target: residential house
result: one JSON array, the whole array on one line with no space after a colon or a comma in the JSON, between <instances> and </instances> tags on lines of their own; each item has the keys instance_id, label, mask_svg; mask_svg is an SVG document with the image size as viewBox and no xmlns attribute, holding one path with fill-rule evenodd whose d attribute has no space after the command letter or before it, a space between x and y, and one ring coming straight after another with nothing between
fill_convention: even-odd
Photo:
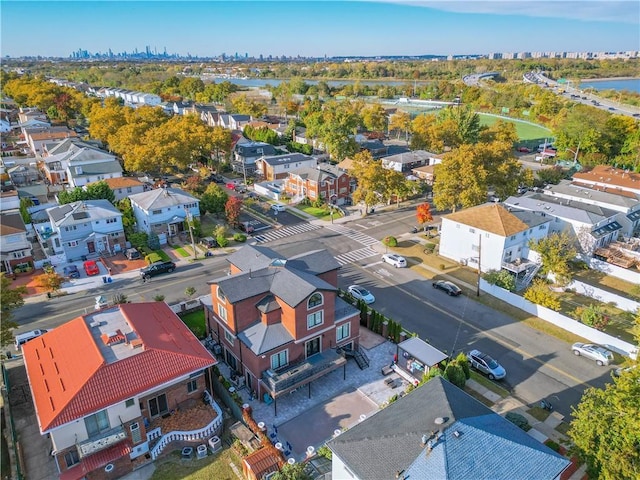
<instances>
[{"instance_id":1,"label":"residential house","mask_svg":"<svg viewBox=\"0 0 640 480\"><path fill-rule=\"evenodd\" d=\"M43 145L48 142L70 138L76 138L79 136L76 132L65 127L52 127L45 129L25 129L25 140L32 153L37 156L43 155Z\"/></svg>"},{"instance_id":2,"label":"residential house","mask_svg":"<svg viewBox=\"0 0 640 480\"><path fill-rule=\"evenodd\" d=\"M437 479L441 480L474 479L508 480L519 479L558 480L570 464L569 460L563 457L442 377L437 376L326 443L332 453L332 480L358 480L399 478L410 479Z\"/></svg>"},{"instance_id":3,"label":"residential house","mask_svg":"<svg viewBox=\"0 0 640 480\"><path fill-rule=\"evenodd\" d=\"M315 168L317 164L317 160L313 157L300 153L290 153L281 155L264 156L256 160L257 174L261 176L266 180L270 181L287 178L290 172L302 168Z\"/></svg>"},{"instance_id":4,"label":"residential house","mask_svg":"<svg viewBox=\"0 0 640 480\"><path fill-rule=\"evenodd\" d=\"M30 164L24 164L16 165L12 167L5 169L10 178L13 183L17 186L29 185L40 180L40 176L39 172L35 166L35 162L31 162Z\"/></svg>"},{"instance_id":5,"label":"residential house","mask_svg":"<svg viewBox=\"0 0 640 480\"><path fill-rule=\"evenodd\" d=\"M6 183L0 186L0 211L8 211L15 210L19 209L20 205L20 200L18 192L16 186L11 183L7 184Z\"/></svg>"},{"instance_id":6,"label":"residential house","mask_svg":"<svg viewBox=\"0 0 640 480\"><path fill-rule=\"evenodd\" d=\"M59 326L23 346L24 361L40 432L51 440L51 453L58 467L60 480L120 478L142 463L147 463L146 454L153 460L174 435L177 440L186 439L187 435L200 439L216 434L222 424L222 413L215 403L201 413L209 423L196 431L177 432L161 431L162 417L200 405L205 394L205 372L217 362L165 302L148 302L123 304L86 314ZM189 430L188 424L179 430Z\"/></svg>"},{"instance_id":7,"label":"residential house","mask_svg":"<svg viewBox=\"0 0 640 480\"><path fill-rule=\"evenodd\" d=\"M514 196L507 198L504 202L505 206L515 209L536 212L551 219L550 232L561 232L565 231L571 236L576 239L582 252L590 255L598 248L605 247L617 239L623 228L618 219L625 215L613 209L582 201L572 200L545 193L532 193L522 196Z\"/></svg>"},{"instance_id":8,"label":"residential house","mask_svg":"<svg viewBox=\"0 0 640 480\"><path fill-rule=\"evenodd\" d=\"M312 202L322 198L326 203L337 205L343 205L351 193L351 178L344 170L340 170L338 167L328 164L318 164L315 168L309 167L303 167L290 171L284 182L284 188L288 195L295 199L300 199L309 198Z\"/></svg>"},{"instance_id":9,"label":"residential house","mask_svg":"<svg viewBox=\"0 0 640 480\"><path fill-rule=\"evenodd\" d=\"M421 180L422 180L429 185L433 185L435 178L435 165L426 165L421 167L413 168L411 171L412 175Z\"/></svg>"},{"instance_id":10,"label":"residential house","mask_svg":"<svg viewBox=\"0 0 640 480\"><path fill-rule=\"evenodd\" d=\"M382 167L406 174L411 173L413 169L420 167L441 163L442 156L422 150L416 150L389 156L382 158Z\"/></svg>"},{"instance_id":11,"label":"residential house","mask_svg":"<svg viewBox=\"0 0 640 480\"><path fill-rule=\"evenodd\" d=\"M45 144L43 159L41 164L42 170L49 182L53 185L68 183L72 187L85 185L94 181L104 180L110 178L117 178L122 177L122 168L117 157L97 147L91 143L70 138L53 144Z\"/></svg>"},{"instance_id":12,"label":"residential house","mask_svg":"<svg viewBox=\"0 0 640 480\"><path fill-rule=\"evenodd\" d=\"M21 107L18 114L18 120L21 125L26 123L33 119L42 121L47 123L48 119L46 114L41 111L37 108L33 107Z\"/></svg>"},{"instance_id":13,"label":"residential house","mask_svg":"<svg viewBox=\"0 0 640 480\"><path fill-rule=\"evenodd\" d=\"M238 130L242 131L247 124L253 119L250 115L230 114L226 115L221 116L222 127L232 130Z\"/></svg>"},{"instance_id":14,"label":"residential house","mask_svg":"<svg viewBox=\"0 0 640 480\"><path fill-rule=\"evenodd\" d=\"M528 242L538 240L547 236L551 227L552 218L533 212L507 207L493 203L488 203L446 215L442 218L439 254L454 261L480 268L482 272L505 269L513 273L518 277L525 278L538 269L537 256L530 251Z\"/></svg>"},{"instance_id":15,"label":"residential house","mask_svg":"<svg viewBox=\"0 0 640 480\"><path fill-rule=\"evenodd\" d=\"M0 271L10 274L16 269L24 266L33 267L33 257L32 246L27 237L27 231L25 225L19 212L18 211L0 213Z\"/></svg>"},{"instance_id":16,"label":"residential house","mask_svg":"<svg viewBox=\"0 0 640 480\"><path fill-rule=\"evenodd\" d=\"M366 140L358 143L361 151L369 151L373 158L380 158L385 156L388 152L388 148L382 141L378 140Z\"/></svg>"},{"instance_id":17,"label":"residential house","mask_svg":"<svg viewBox=\"0 0 640 480\"><path fill-rule=\"evenodd\" d=\"M236 143L233 149L233 154L231 164L233 171L239 174L249 176L254 176L256 172L256 160L266 155L269 156L275 155L276 151L273 145L263 142L248 141L243 143Z\"/></svg>"},{"instance_id":18,"label":"residential house","mask_svg":"<svg viewBox=\"0 0 640 480\"><path fill-rule=\"evenodd\" d=\"M7 133L12 130L10 122L4 118L0 118L0 133Z\"/></svg>"},{"instance_id":19,"label":"residential house","mask_svg":"<svg viewBox=\"0 0 640 480\"><path fill-rule=\"evenodd\" d=\"M610 209L620 213L616 216L616 220L622 227L620 233L627 237L631 237L640 232L640 195L627 190L609 189L592 184L583 184L573 181L563 180L557 185L550 185L544 188L544 193L560 199L564 199L570 202L576 201L582 203L595 205Z\"/></svg>"},{"instance_id":20,"label":"residential house","mask_svg":"<svg viewBox=\"0 0 640 480\"><path fill-rule=\"evenodd\" d=\"M185 111L189 112L192 105L191 102L187 102L177 101L178 102L173 102L173 114L176 115L184 115Z\"/></svg>"},{"instance_id":21,"label":"residential house","mask_svg":"<svg viewBox=\"0 0 640 480\"><path fill-rule=\"evenodd\" d=\"M136 221L138 231L143 231L149 234L154 233L158 235L161 244L167 244L167 238L189 231L188 221L200 219L199 200L180 189L174 188L158 188L141 193L135 194L129 196Z\"/></svg>"},{"instance_id":22,"label":"residential house","mask_svg":"<svg viewBox=\"0 0 640 480\"><path fill-rule=\"evenodd\" d=\"M208 124L208 119L210 118L210 114L214 114L217 113L217 109L214 105L208 104L194 103L188 107L184 109L184 114L196 115L200 118L202 122ZM215 126L214 124L210 126Z\"/></svg>"},{"instance_id":23,"label":"residential house","mask_svg":"<svg viewBox=\"0 0 640 480\"><path fill-rule=\"evenodd\" d=\"M211 296L204 301L207 331L220 346L222 355L228 365L237 373L238 383L245 385L261 399L269 403L299 387L303 386L343 365L347 360L336 351L337 347L354 352L359 352L359 311L338 296L338 272L340 265L327 250L312 251L287 259L269 248L257 246L246 246L227 257L230 266L229 275L209 281Z\"/></svg>"},{"instance_id":24,"label":"residential house","mask_svg":"<svg viewBox=\"0 0 640 480\"><path fill-rule=\"evenodd\" d=\"M103 180L113 192L115 196L115 200L119 201L132 195L144 192L145 190L145 186L143 182L133 177L118 177L116 178L111 178Z\"/></svg>"},{"instance_id":25,"label":"residential house","mask_svg":"<svg viewBox=\"0 0 640 480\"><path fill-rule=\"evenodd\" d=\"M45 120L35 119L37 118L32 118L25 122L18 125L21 131L21 133L26 139L26 134L28 131L32 131L45 130L51 128L51 123ZM23 142L26 144L26 141Z\"/></svg>"},{"instance_id":26,"label":"residential house","mask_svg":"<svg viewBox=\"0 0 640 480\"><path fill-rule=\"evenodd\" d=\"M621 169L607 165L598 165L589 170L582 170L573 174L573 180L580 183L599 187L608 192L613 193L617 191L625 191L640 195L640 174Z\"/></svg>"},{"instance_id":27,"label":"residential house","mask_svg":"<svg viewBox=\"0 0 640 480\"><path fill-rule=\"evenodd\" d=\"M106 161L86 160L78 158L68 160L67 175L68 183L71 188L80 187L102 180L113 179L122 177L123 171L122 167L119 161L115 158Z\"/></svg>"},{"instance_id":28,"label":"residential house","mask_svg":"<svg viewBox=\"0 0 640 480\"><path fill-rule=\"evenodd\" d=\"M75 202L47 209L46 212L49 219L49 226L39 226L37 231L43 244L50 248L53 254L64 256L68 262L79 260L85 257L90 257L105 253L119 252L124 250L126 242L122 221L123 214L108 201L102 199Z\"/></svg>"}]
</instances>

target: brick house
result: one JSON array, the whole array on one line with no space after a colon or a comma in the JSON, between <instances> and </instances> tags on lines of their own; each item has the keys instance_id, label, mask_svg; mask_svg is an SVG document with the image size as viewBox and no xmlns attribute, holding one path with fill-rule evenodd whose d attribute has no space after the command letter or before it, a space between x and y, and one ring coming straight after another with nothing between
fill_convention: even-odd
<instances>
[{"instance_id":1,"label":"brick house","mask_svg":"<svg viewBox=\"0 0 640 480\"><path fill-rule=\"evenodd\" d=\"M132 304L123 304L93 312L70 321L25 344L23 350L26 370L41 434L50 437L54 457L62 480L117 478L131 471L148 453L153 459L158 448L152 445L148 434L154 426L154 422L182 408L190 400L201 404L205 389L205 371L217 362L164 301ZM222 423L221 413L212 406L213 418ZM218 426L213 419L212 428Z\"/></svg>"},{"instance_id":2,"label":"brick house","mask_svg":"<svg viewBox=\"0 0 640 480\"><path fill-rule=\"evenodd\" d=\"M337 347L357 352L359 345L359 310L338 296L338 272L340 265L327 250L318 250L286 259L268 247L246 246L228 257L230 275L209 281L212 295L205 300L205 317L209 334L220 346L224 360L236 374L240 382L244 384L260 398L268 403L316 379L345 364L346 360L339 352Z\"/></svg>"},{"instance_id":3,"label":"brick house","mask_svg":"<svg viewBox=\"0 0 640 480\"><path fill-rule=\"evenodd\" d=\"M305 167L296 169L290 172L284 183L284 188L287 193L295 199L302 199L306 197L313 201L322 198L325 202L337 205L342 205L350 195L351 191L351 178L346 172L331 164L318 164L316 168Z\"/></svg>"},{"instance_id":4,"label":"brick house","mask_svg":"<svg viewBox=\"0 0 640 480\"><path fill-rule=\"evenodd\" d=\"M268 156L267 154L256 160L256 168L257 174L261 176L266 180L270 181L284 179L288 177L290 171L305 167L310 168L315 168L317 164L317 160L313 157L300 153L288 153L290 154Z\"/></svg>"}]
</instances>

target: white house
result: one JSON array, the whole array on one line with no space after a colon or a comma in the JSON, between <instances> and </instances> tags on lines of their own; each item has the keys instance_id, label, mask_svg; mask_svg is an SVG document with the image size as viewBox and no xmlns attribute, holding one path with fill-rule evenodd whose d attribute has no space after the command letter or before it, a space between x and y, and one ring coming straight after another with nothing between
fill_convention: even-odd
<instances>
[{"instance_id":1,"label":"white house","mask_svg":"<svg viewBox=\"0 0 640 480\"><path fill-rule=\"evenodd\" d=\"M392 155L382 158L382 167L393 170L398 172L407 173L411 172L415 168L437 164L442 162L442 155L436 154L422 150L416 150Z\"/></svg>"},{"instance_id":2,"label":"white house","mask_svg":"<svg viewBox=\"0 0 640 480\"><path fill-rule=\"evenodd\" d=\"M209 395L208 405L202 405L205 394L205 372L217 362L165 302L119 304L80 316L23 345L24 361L40 433L51 441L51 452L62 480L121 478L139 465L155 459L166 447L177 448L180 441L204 439L221 433L223 419L221 410ZM199 416L202 427L194 431L193 424L171 429L161 420L179 410L191 416Z\"/></svg>"},{"instance_id":3,"label":"white house","mask_svg":"<svg viewBox=\"0 0 640 480\"><path fill-rule=\"evenodd\" d=\"M25 225L19 213L15 211L0 214L0 256L1 262L0 267L0 271L8 273L12 273L16 267L25 266L33 267L32 245L27 238L27 233Z\"/></svg>"},{"instance_id":4,"label":"white house","mask_svg":"<svg viewBox=\"0 0 640 480\"><path fill-rule=\"evenodd\" d=\"M152 190L132 195L130 199L137 225L138 231L143 231L149 234L154 233L158 235L161 244L166 244L167 238L189 230L188 220L200 220L199 200L180 189L170 188L159 188Z\"/></svg>"},{"instance_id":5,"label":"white house","mask_svg":"<svg viewBox=\"0 0 640 480\"><path fill-rule=\"evenodd\" d=\"M264 156L256 160L257 173L270 181L280 179L286 179L291 171L302 168L314 168L318 165L316 158L300 153L291 153L280 155Z\"/></svg>"},{"instance_id":6,"label":"white house","mask_svg":"<svg viewBox=\"0 0 640 480\"><path fill-rule=\"evenodd\" d=\"M112 178L118 178L122 176L122 167L115 156L89 143L74 139L66 139L54 144L47 144L45 150L46 155L43 160L43 172L52 185L69 183L71 187L82 186L92 182Z\"/></svg>"},{"instance_id":7,"label":"white house","mask_svg":"<svg viewBox=\"0 0 640 480\"><path fill-rule=\"evenodd\" d=\"M144 183L137 179L132 177L119 177L115 178L111 178L103 180L113 192L115 196L115 200L118 201L135 194L141 193L145 191L145 187Z\"/></svg>"},{"instance_id":8,"label":"white house","mask_svg":"<svg viewBox=\"0 0 640 480\"><path fill-rule=\"evenodd\" d=\"M41 241L51 249L55 255L63 255L68 262L79 260L85 257L94 257L105 252L116 252L123 251L125 247L125 238L122 221L122 213L108 201L102 199L75 202L47 209L46 212L49 218L49 225L38 224L36 229Z\"/></svg>"},{"instance_id":9,"label":"white house","mask_svg":"<svg viewBox=\"0 0 640 480\"><path fill-rule=\"evenodd\" d=\"M536 263L532 257L528 244L530 240L538 240L548 235L552 219L543 215L516 209L508 209L500 204L490 203L462 210L442 217L441 236L439 254L454 261L477 267L479 261L481 272L506 269L514 273L525 275L527 271L535 268Z\"/></svg>"}]
</instances>

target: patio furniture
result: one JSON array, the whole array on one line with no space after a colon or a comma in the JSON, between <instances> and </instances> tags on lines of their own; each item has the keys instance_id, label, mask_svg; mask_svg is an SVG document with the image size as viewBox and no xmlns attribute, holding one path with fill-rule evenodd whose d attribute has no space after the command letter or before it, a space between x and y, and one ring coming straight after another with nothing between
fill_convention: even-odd
<instances>
[{"instance_id":1,"label":"patio furniture","mask_svg":"<svg viewBox=\"0 0 640 480\"><path fill-rule=\"evenodd\" d=\"M273 403L273 398L267 393L265 393L263 397L264 401L265 404L270 405Z\"/></svg>"},{"instance_id":2,"label":"patio furniture","mask_svg":"<svg viewBox=\"0 0 640 480\"><path fill-rule=\"evenodd\" d=\"M383 376L386 376L390 374L394 371L391 367L392 366L384 366L383 368L382 366L381 372Z\"/></svg>"}]
</instances>

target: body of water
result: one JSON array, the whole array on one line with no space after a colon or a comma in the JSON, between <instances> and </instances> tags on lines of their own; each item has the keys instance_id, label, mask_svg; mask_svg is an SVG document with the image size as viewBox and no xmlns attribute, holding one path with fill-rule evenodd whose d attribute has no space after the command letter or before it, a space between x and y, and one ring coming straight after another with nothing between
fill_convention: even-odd
<instances>
[{"instance_id":1,"label":"body of water","mask_svg":"<svg viewBox=\"0 0 640 480\"><path fill-rule=\"evenodd\" d=\"M214 81L217 83L221 83L225 81L244 87L263 87L268 85L273 86L277 86L288 80L276 79L272 79L250 78L246 79L236 78L215 78L204 76L200 78L204 81ZM386 81L364 80L358 80L359 85L376 86L386 85L395 86L414 85L413 80L397 81ZM357 80L326 80L327 85L333 88L350 84L354 84ZM308 79L303 81L309 85L317 85L320 80L312 80ZM419 81L418 80L417 84L423 85L431 82Z\"/></svg>"},{"instance_id":2,"label":"body of water","mask_svg":"<svg viewBox=\"0 0 640 480\"><path fill-rule=\"evenodd\" d=\"M593 88L597 90L625 90L640 93L640 78L636 78L632 79L605 80L581 82L579 89Z\"/></svg>"}]
</instances>

